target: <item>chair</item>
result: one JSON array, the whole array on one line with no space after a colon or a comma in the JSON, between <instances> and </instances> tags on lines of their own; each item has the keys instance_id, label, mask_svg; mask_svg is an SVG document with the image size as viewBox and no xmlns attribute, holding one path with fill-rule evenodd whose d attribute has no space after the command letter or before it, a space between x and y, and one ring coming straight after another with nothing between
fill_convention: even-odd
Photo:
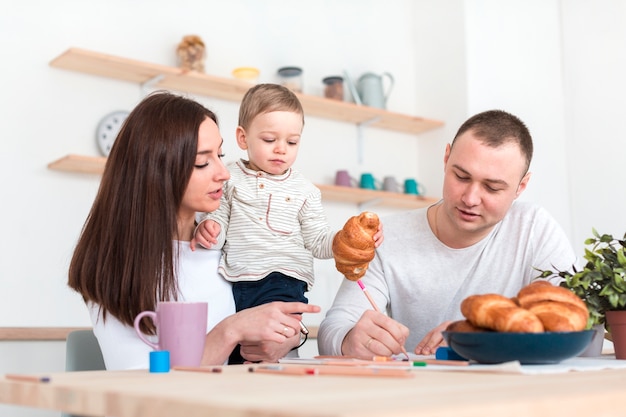
<instances>
[{"instance_id":1,"label":"chair","mask_svg":"<svg viewBox=\"0 0 626 417\"><path fill-rule=\"evenodd\" d=\"M76 330L69 333L66 342L66 360L65 371L72 371L105 370L105 366L102 354L96 337L91 329L87 330Z\"/></svg>"},{"instance_id":2,"label":"chair","mask_svg":"<svg viewBox=\"0 0 626 417\"><path fill-rule=\"evenodd\" d=\"M69 372L74 371L106 370L102 354L96 337L91 329L88 330L76 330L69 333L66 340L66 359L65 370ZM63 413L61 417L80 417Z\"/></svg>"}]
</instances>

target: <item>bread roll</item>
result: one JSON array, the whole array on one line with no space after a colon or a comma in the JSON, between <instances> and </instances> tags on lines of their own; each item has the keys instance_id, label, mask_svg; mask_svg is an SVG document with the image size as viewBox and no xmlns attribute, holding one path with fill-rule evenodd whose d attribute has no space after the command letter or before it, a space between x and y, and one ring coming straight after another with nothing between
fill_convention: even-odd
<instances>
[{"instance_id":1,"label":"bread roll","mask_svg":"<svg viewBox=\"0 0 626 417\"><path fill-rule=\"evenodd\" d=\"M467 320L459 320L451 323L447 326L446 331L451 332L479 332L492 331L485 328L475 326Z\"/></svg>"},{"instance_id":2,"label":"bread roll","mask_svg":"<svg viewBox=\"0 0 626 417\"><path fill-rule=\"evenodd\" d=\"M472 295L463 300L461 304L461 312L473 325L501 332L513 332L536 333L545 331L543 325L536 315L520 307L511 299L498 294L483 294L481 295Z\"/></svg>"},{"instance_id":3,"label":"bread roll","mask_svg":"<svg viewBox=\"0 0 626 417\"><path fill-rule=\"evenodd\" d=\"M566 288L554 285L547 281L537 280L523 288L518 292L517 299L520 306L526 308L533 303L540 301L554 301L576 305L586 310L587 308L583 300L571 291Z\"/></svg>"},{"instance_id":4,"label":"bread roll","mask_svg":"<svg viewBox=\"0 0 626 417\"><path fill-rule=\"evenodd\" d=\"M342 229L335 235L332 246L333 254L337 270L343 274L346 278L353 281L357 281L365 274L370 262L374 257L375 253L375 246L373 236L378 231L379 223L379 218L375 213L369 212L363 212L357 216L353 216L347 221Z\"/></svg>"},{"instance_id":5,"label":"bread roll","mask_svg":"<svg viewBox=\"0 0 626 417\"><path fill-rule=\"evenodd\" d=\"M461 312L472 326L503 332L526 332L533 333L545 331L560 332L580 331L586 328L589 315L586 305L583 300L566 288L554 285L546 281L535 281L519 291L516 297L510 298L496 294L471 295L461 302ZM463 323L455 323L449 327L450 331L473 331Z\"/></svg>"},{"instance_id":6,"label":"bread roll","mask_svg":"<svg viewBox=\"0 0 626 417\"><path fill-rule=\"evenodd\" d=\"M540 301L530 305L528 308L529 311L537 316L544 326L545 331L564 332L579 331L584 330L587 324L588 316L588 311L572 304L550 301Z\"/></svg>"},{"instance_id":7,"label":"bread roll","mask_svg":"<svg viewBox=\"0 0 626 417\"><path fill-rule=\"evenodd\" d=\"M536 315L542 322L546 331L568 332L569 331L580 331L586 328L589 314L586 304L576 295L571 291L565 288L554 285L546 281L535 281L520 290L517 296L517 300L521 307L525 308Z\"/></svg>"}]
</instances>

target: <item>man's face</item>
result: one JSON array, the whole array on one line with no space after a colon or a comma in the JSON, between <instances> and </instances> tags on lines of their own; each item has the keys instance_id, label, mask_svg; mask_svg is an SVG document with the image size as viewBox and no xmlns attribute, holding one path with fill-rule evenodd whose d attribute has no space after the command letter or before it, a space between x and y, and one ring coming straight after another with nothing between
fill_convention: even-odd
<instances>
[{"instance_id":1,"label":"man's face","mask_svg":"<svg viewBox=\"0 0 626 417\"><path fill-rule=\"evenodd\" d=\"M525 159L518 145L514 143L508 143L495 148L487 146L474 136L471 130L457 138L452 148L447 147L444 159L444 184L443 189L445 220L452 231L464 240L477 241L486 235L505 215L514 201L526 187L530 174L525 174Z\"/></svg>"}]
</instances>

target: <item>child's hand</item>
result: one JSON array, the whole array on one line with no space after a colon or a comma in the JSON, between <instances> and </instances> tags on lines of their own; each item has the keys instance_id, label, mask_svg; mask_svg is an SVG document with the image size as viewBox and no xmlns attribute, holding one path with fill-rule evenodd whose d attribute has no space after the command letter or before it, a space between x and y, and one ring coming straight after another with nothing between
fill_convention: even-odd
<instances>
[{"instance_id":1,"label":"child's hand","mask_svg":"<svg viewBox=\"0 0 626 417\"><path fill-rule=\"evenodd\" d=\"M192 239L190 243L191 250L194 251L196 248L196 244L199 244L205 248L210 249L212 245L217 244L217 237L221 229L220 224L212 220L205 220L198 225L195 235Z\"/></svg>"},{"instance_id":2,"label":"child's hand","mask_svg":"<svg viewBox=\"0 0 626 417\"><path fill-rule=\"evenodd\" d=\"M383 227L382 223L383 222L379 223L378 230L373 236L375 247L377 248L381 245L384 240L383 231Z\"/></svg>"}]
</instances>

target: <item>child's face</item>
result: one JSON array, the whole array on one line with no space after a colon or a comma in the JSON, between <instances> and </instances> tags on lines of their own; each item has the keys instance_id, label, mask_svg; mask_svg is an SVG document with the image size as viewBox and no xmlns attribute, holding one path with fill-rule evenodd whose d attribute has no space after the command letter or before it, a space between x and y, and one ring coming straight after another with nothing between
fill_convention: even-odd
<instances>
[{"instance_id":1,"label":"child's face","mask_svg":"<svg viewBox=\"0 0 626 417\"><path fill-rule=\"evenodd\" d=\"M241 149L247 150L249 160L251 168L275 175L282 174L292 166L296 159L303 127L302 114L286 111L274 111L256 116L246 131L240 125L236 131L238 143Z\"/></svg>"}]
</instances>

